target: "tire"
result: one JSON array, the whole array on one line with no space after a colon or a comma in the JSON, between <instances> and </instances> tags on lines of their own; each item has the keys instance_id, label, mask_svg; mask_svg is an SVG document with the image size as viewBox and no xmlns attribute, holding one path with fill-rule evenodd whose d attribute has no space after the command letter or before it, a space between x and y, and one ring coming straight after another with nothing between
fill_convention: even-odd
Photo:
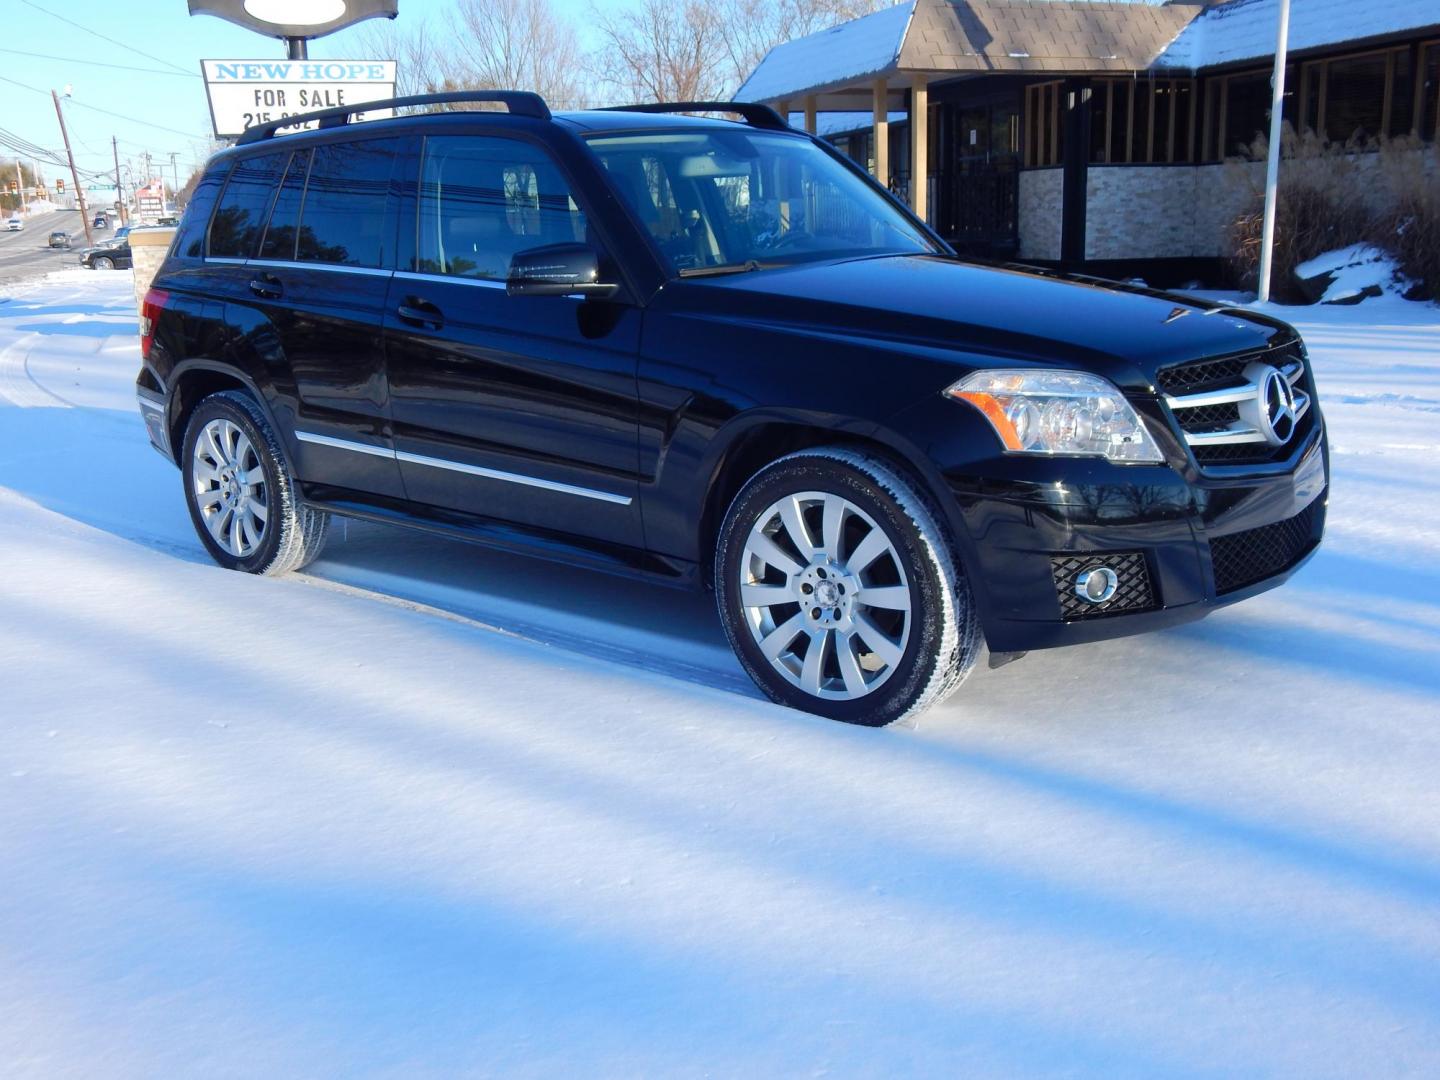
<instances>
[{"instance_id":1,"label":"tire","mask_svg":"<svg viewBox=\"0 0 1440 1080\"><path fill-rule=\"evenodd\" d=\"M278 575L307 566L323 549L330 516L301 504L283 451L274 432L255 400L243 391L224 391L202 399L187 421L180 461L184 494L196 532L211 557L222 567L253 574Z\"/></svg>"},{"instance_id":2,"label":"tire","mask_svg":"<svg viewBox=\"0 0 1440 1080\"><path fill-rule=\"evenodd\" d=\"M92 268L98 270L107 270L114 269L115 265L114 261L107 257L97 257L92 260Z\"/></svg>"},{"instance_id":3,"label":"tire","mask_svg":"<svg viewBox=\"0 0 1440 1080\"><path fill-rule=\"evenodd\" d=\"M734 499L721 526L715 557L715 588L721 621L735 653L758 687L776 702L847 723L881 726L916 715L953 693L974 666L981 639L972 597L937 509L899 469L876 456L843 448L819 448L790 454L757 473Z\"/></svg>"}]
</instances>

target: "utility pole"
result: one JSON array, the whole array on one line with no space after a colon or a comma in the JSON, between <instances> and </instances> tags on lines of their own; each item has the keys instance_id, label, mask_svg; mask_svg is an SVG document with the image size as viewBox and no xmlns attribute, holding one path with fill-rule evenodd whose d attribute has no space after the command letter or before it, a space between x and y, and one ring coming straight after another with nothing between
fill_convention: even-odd
<instances>
[{"instance_id":1,"label":"utility pole","mask_svg":"<svg viewBox=\"0 0 1440 1080\"><path fill-rule=\"evenodd\" d=\"M112 152L114 157L116 190L119 207L119 219L122 226L128 224L128 218L127 207L121 177L121 171L118 156L118 146L117 139L112 135Z\"/></svg>"},{"instance_id":2,"label":"utility pole","mask_svg":"<svg viewBox=\"0 0 1440 1080\"><path fill-rule=\"evenodd\" d=\"M1257 303L1267 303L1270 296L1279 163L1282 137L1284 88L1290 0L1280 0L1277 44L1272 83L1271 121L1267 160L1266 189L1262 229L1262 243L1257 290Z\"/></svg>"},{"instance_id":3,"label":"utility pole","mask_svg":"<svg viewBox=\"0 0 1440 1080\"><path fill-rule=\"evenodd\" d=\"M78 175L65 124L59 96L57 92L52 89L52 97L58 118L78 205L81 215L87 246L93 246L94 241L91 228L91 224L82 189L79 183Z\"/></svg>"},{"instance_id":4,"label":"utility pole","mask_svg":"<svg viewBox=\"0 0 1440 1080\"><path fill-rule=\"evenodd\" d=\"M16 166L18 190L21 202L21 208L24 216L28 218L28 203L26 197L23 174L20 161L17 158Z\"/></svg>"},{"instance_id":5,"label":"utility pole","mask_svg":"<svg viewBox=\"0 0 1440 1080\"><path fill-rule=\"evenodd\" d=\"M178 203L178 194L179 190L178 175L178 163L177 165L178 152L171 151L169 155L172 167L172 199Z\"/></svg>"}]
</instances>

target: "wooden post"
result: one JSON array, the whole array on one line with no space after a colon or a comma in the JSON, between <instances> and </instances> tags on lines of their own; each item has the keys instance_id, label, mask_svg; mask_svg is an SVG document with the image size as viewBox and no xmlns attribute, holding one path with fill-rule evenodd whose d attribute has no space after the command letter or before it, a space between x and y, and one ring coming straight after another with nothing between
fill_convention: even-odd
<instances>
[{"instance_id":1,"label":"wooden post","mask_svg":"<svg viewBox=\"0 0 1440 1080\"><path fill-rule=\"evenodd\" d=\"M911 208L920 220L928 220L928 77L923 74L914 74L912 78L910 108L911 148Z\"/></svg>"},{"instance_id":2,"label":"wooden post","mask_svg":"<svg viewBox=\"0 0 1440 1080\"><path fill-rule=\"evenodd\" d=\"M790 110L790 103L788 99L781 99L776 104L776 109L787 124L789 124Z\"/></svg>"},{"instance_id":3,"label":"wooden post","mask_svg":"<svg viewBox=\"0 0 1440 1080\"><path fill-rule=\"evenodd\" d=\"M818 132L817 102L816 96L812 94L806 96L804 100L805 130L812 135Z\"/></svg>"},{"instance_id":4,"label":"wooden post","mask_svg":"<svg viewBox=\"0 0 1440 1080\"><path fill-rule=\"evenodd\" d=\"M873 108L874 166L874 177L879 184L888 188L890 181L889 158L888 101L888 81L881 77L873 82Z\"/></svg>"}]
</instances>

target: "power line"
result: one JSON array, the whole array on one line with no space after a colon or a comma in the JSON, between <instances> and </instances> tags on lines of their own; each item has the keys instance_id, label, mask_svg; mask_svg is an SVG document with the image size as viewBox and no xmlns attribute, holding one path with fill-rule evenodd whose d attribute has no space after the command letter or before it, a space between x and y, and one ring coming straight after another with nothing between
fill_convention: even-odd
<instances>
[{"instance_id":1,"label":"power line","mask_svg":"<svg viewBox=\"0 0 1440 1080\"><path fill-rule=\"evenodd\" d=\"M143 67L106 63L87 58L82 61L85 67L97 67L178 77L202 78L201 74L194 72L174 71ZM5 48L0 48L0 53L5 53L30 57L75 63L77 58Z\"/></svg>"},{"instance_id":2,"label":"power line","mask_svg":"<svg viewBox=\"0 0 1440 1080\"><path fill-rule=\"evenodd\" d=\"M142 126L182 136L188 139L203 138L191 132L183 131L144 121L83 102L70 96L69 101L73 105ZM46 96L52 92L0 75L0 80Z\"/></svg>"},{"instance_id":3,"label":"power line","mask_svg":"<svg viewBox=\"0 0 1440 1080\"><path fill-rule=\"evenodd\" d=\"M30 0L21 0L25 5L59 20L69 25L118 47L155 61L165 66L186 74L194 74L162 58L144 52L101 33L41 6Z\"/></svg>"}]
</instances>

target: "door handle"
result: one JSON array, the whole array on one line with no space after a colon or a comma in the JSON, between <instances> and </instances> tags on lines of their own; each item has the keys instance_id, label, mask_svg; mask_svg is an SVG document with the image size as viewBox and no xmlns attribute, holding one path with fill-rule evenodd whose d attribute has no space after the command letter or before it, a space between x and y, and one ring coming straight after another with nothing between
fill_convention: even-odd
<instances>
[{"instance_id":1,"label":"door handle","mask_svg":"<svg viewBox=\"0 0 1440 1080\"><path fill-rule=\"evenodd\" d=\"M272 299L281 297L283 293L283 288L278 278L271 274L265 273L258 276L250 281L249 288L252 293L261 298Z\"/></svg>"},{"instance_id":2,"label":"door handle","mask_svg":"<svg viewBox=\"0 0 1440 1080\"><path fill-rule=\"evenodd\" d=\"M419 297L409 296L397 307L396 313L402 321L423 327L439 330L444 324L443 314L437 306Z\"/></svg>"}]
</instances>

